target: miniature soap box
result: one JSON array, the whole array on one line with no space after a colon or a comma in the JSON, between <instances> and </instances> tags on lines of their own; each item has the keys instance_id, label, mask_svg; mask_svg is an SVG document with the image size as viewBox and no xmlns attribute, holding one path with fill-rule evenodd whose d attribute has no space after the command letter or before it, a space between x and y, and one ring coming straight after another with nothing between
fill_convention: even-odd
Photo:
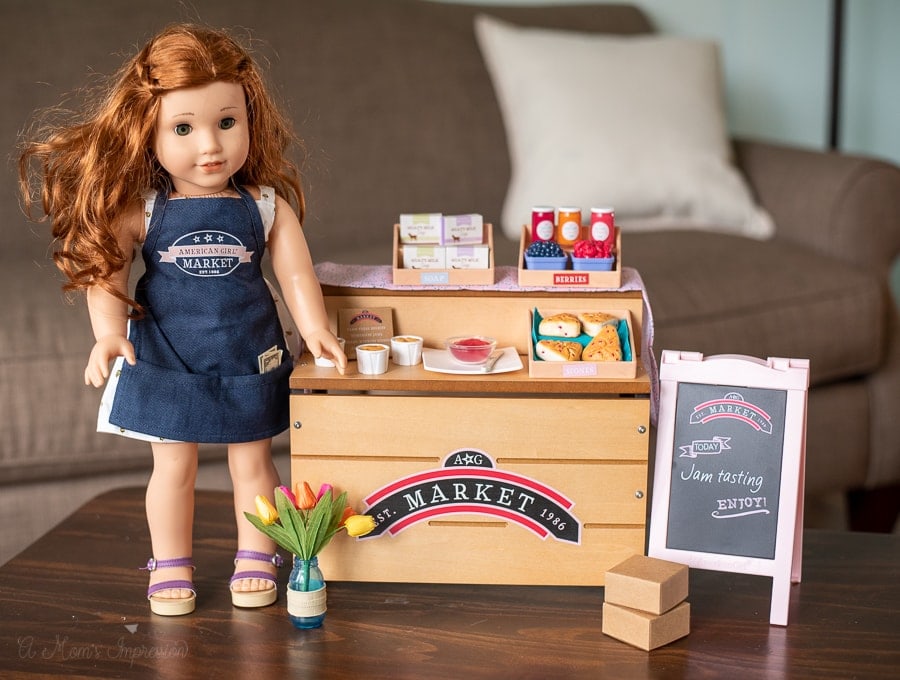
<instances>
[{"instance_id":1,"label":"miniature soap box","mask_svg":"<svg viewBox=\"0 0 900 680\"><path fill-rule=\"evenodd\" d=\"M476 244L441 245L436 242L432 244L412 243L402 243L402 228L401 224L395 224L393 231L392 280L394 285L407 285L437 287L444 286L475 285L490 285L494 283L495 268L494 264L492 223L482 223L482 242Z\"/></svg>"},{"instance_id":2,"label":"miniature soap box","mask_svg":"<svg viewBox=\"0 0 900 680\"><path fill-rule=\"evenodd\" d=\"M415 214L400 214L400 244L441 244L443 237L443 215L439 213L419 213Z\"/></svg>"},{"instance_id":3,"label":"miniature soap box","mask_svg":"<svg viewBox=\"0 0 900 680\"><path fill-rule=\"evenodd\" d=\"M405 269L447 269L446 252L444 246L416 244L418 245L402 244L402 267Z\"/></svg>"},{"instance_id":4,"label":"miniature soap box","mask_svg":"<svg viewBox=\"0 0 900 680\"><path fill-rule=\"evenodd\" d=\"M442 244L447 246L462 245L479 245L484 243L484 232L483 219L481 214L448 215L443 217ZM486 262L483 267L487 267Z\"/></svg>"},{"instance_id":5,"label":"miniature soap box","mask_svg":"<svg viewBox=\"0 0 900 680\"><path fill-rule=\"evenodd\" d=\"M488 245L478 244L476 245L449 245L445 246L445 260L447 269L488 269L490 266L490 254Z\"/></svg>"}]
</instances>

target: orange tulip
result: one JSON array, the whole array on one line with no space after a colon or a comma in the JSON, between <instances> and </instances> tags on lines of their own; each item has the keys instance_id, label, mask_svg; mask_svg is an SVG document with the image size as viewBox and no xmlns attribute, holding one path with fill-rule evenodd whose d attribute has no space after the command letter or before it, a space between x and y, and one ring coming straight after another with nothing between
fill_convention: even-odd
<instances>
[{"instance_id":1,"label":"orange tulip","mask_svg":"<svg viewBox=\"0 0 900 680\"><path fill-rule=\"evenodd\" d=\"M298 508L302 510L309 510L315 507L317 500L316 496L308 483L304 481L305 482L298 482L295 486L295 496Z\"/></svg>"},{"instance_id":2,"label":"orange tulip","mask_svg":"<svg viewBox=\"0 0 900 680\"><path fill-rule=\"evenodd\" d=\"M348 506L345 506L340 522L339 526L343 526L348 518L356 514L352 507Z\"/></svg>"}]
</instances>

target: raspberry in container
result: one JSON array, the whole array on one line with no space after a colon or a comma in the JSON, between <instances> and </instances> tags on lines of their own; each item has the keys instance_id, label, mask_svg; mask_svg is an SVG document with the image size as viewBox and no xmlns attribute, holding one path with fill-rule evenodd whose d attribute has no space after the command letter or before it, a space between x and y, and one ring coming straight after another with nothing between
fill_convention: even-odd
<instances>
[{"instance_id":1,"label":"raspberry in container","mask_svg":"<svg viewBox=\"0 0 900 680\"><path fill-rule=\"evenodd\" d=\"M550 206L536 206L532 208L532 218L531 241L550 241L554 240L555 234L555 209Z\"/></svg>"}]
</instances>

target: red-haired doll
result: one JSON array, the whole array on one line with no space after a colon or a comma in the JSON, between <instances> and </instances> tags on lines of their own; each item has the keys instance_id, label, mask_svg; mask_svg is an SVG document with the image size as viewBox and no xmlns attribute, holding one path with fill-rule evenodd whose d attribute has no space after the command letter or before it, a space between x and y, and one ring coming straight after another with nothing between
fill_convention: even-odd
<instances>
[{"instance_id":1,"label":"red-haired doll","mask_svg":"<svg viewBox=\"0 0 900 680\"><path fill-rule=\"evenodd\" d=\"M198 443L227 443L238 529L238 549L231 589L234 606L264 606L276 600L274 545L243 518L244 511L254 512L256 494L271 496L279 478L271 458L271 437L288 427L288 377L292 363L272 294L261 274L260 261L267 248L286 305L312 355L332 358L342 373L347 360L330 327L301 226L304 204L297 168L285 155L294 134L271 98L249 53L225 32L179 24L163 30L126 63L78 120L40 126L27 143L19 160L22 189L29 213L40 194L43 213L49 216L57 246L54 258L69 280L68 290L84 290L96 341L85 370L85 383L99 387L106 382L98 428L151 441L154 464L145 499L152 547L149 596L152 611L167 616L193 611L192 520ZM127 290L133 251L140 247L146 268L132 299Z\"/></svg>"}]
</instances>

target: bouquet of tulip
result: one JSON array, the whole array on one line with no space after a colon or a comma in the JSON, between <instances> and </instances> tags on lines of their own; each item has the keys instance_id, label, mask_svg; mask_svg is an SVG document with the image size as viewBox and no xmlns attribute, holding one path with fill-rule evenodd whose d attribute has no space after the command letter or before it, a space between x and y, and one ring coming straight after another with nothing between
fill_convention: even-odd
<instances>
[{"instance_id":1,"label":"bouquet of tulip","mask_svg":"<svg viewBox=\"0 0 900 680\"><path fill-rule=\"evenodd\" d=\"M371 516L355 514L346 501L347 493L343 492L335 500L333 487L329 484L322 484L318 494L314 494L309 484L305 481L296 483L294 493L286 485L275 488L275 507L262 494L256 497L257 515L245 512L245 516L256 528L274 541L278 545L303 560L310 560L317 555L340 530L346 530L348 535L356 537L366 535L374 529L375 523Z\"/></svg>"}]
</instances>

